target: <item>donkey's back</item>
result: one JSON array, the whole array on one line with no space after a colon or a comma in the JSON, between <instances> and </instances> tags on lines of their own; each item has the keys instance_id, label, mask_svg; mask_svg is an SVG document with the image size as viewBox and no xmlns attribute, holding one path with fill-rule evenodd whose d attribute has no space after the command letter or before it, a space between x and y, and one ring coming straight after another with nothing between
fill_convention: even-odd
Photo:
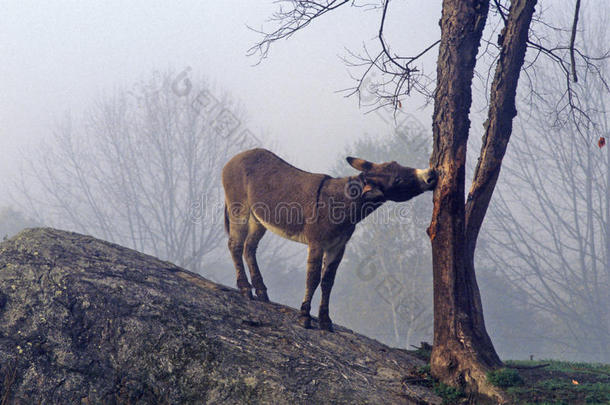
<instances>
[{"instance_id":1,"label":"donkey's back","mask_svg":"<svg viewBox=\"0 0 610 405\"><path fill-rule=\"evenodd\" d=\"M313 197L311 193L315 194L320 183L326 176L322 174L310 173L299 169L291 165L273 153L264 149L258 148L243 152L233 157L225 166L222 173L222 180L225 191L226 202L234 205L233 209L238 209L240 204L251 206L256 204L273 210L278 204L295 203L302 203Z\"/></svg>"},{"instance_id":2,"label":"donkey's back","mask_svg":"<svg viewBox=\"0 0 610 405\"><path fill-rule=\"evenodd\" d=\"M296 168L268 150L262 149L253 149L238 154L227 163L223 170L222 176L229 224L235 224L234 236L239 239L240 226L253 221L252 227L261 225L279 235L298 242L307 243L305 232L306 218L310 218L314 213L314 203L321 183L327 176L320 174L314 174Z\"/></svg>"}]
</instances>

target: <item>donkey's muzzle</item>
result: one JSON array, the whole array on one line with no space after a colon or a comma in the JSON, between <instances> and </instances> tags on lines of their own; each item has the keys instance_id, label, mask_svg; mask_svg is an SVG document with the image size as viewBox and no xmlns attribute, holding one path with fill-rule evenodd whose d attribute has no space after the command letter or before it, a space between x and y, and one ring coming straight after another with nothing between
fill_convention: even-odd
<instances>
[{"instance_id":1,"label":"donkey's muzzle","mask_svg":"<svg viewBox=\"0 0 610 405\"><path fill-rule=\"evenodd\" d=\"M436 186L437 178L438 178L437 174L433 169L429 168L424 170L417 170L416 173L421 185L422 189L426 190L430 190Z\"/></svg>"},{"instance_id":2,"label":"donkey's muzzle","mask_svg":"<svg viewBox=\"0 0 610 405\"><path fill-rule=\"evenodd\" d=\"M436 171L432 170L434 169L429 169L427 176L424 179L425 183L430 186L433 187L435 186L438 178Z\"/></svg>"}]
</instances>

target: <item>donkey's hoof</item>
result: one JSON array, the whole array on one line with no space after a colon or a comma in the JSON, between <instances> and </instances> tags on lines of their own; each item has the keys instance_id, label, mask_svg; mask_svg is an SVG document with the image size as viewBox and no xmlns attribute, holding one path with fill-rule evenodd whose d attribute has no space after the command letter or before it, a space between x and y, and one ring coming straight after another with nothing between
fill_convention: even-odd
<instances>
[{"instance_id":1,"label":"donkey's hoof","mask_svg":"<svg viewBox=\"0 0 610 405\"><path fill-rule=\"evenodd\" d=\"M311 317L309 316L305 316L301 315L300 317L299 315L298 321L299 325L306 329L310 329L311 327Z\"/></svg>"},{"instance_id":2,"label":"donkey's hoof","mask_svg":"<svg viewBox=\"0 0 610 405\"><path fill-rule=\"evenodd\" d=\"M252 288L241 288L240 291L241 295L248 299L252 300L253 299L253 295L251 289Z\"/></svg>"},{"instance_id":3,"label":"donkey's hoof","mask_svg":"<svg viewBox=\"0 0 610 405\"><path fill-rule=\"evenodd\" d=\"M256 295L259 301L265 302L269 302L269 298L267 294L266 290L256 290Z\"/></svg>"},{"instance_id":4,"label":"donkey's hoof","mask_svg":"<svg viewBox=\"0 0 610 405\"><path fill-rule=\"evenodd\" d=\"M330 332L334 332L332 321L328 320L320 320L319 322L319 326L320 330L325 330Z\"/></svg>"}]
</instances>

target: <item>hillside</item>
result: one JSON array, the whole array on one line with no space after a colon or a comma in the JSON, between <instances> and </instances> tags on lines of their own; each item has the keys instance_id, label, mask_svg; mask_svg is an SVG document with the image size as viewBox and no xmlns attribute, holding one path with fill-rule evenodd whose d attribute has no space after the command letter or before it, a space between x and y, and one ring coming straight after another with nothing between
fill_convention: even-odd
<instances>
[{"instance_id":1,"label":"hillside","mask_svg":"<svg viewBox=\"0 0 610 405\"><path fill-rule=\"evenodd\" d=\"M46 228L28 229L0 245L0 403L154 404L171 403L294 403L373 403L441 403L429 388L407 383L424 363L403 350L393 349L337 325L335 333L303 329L296 324L297 310L282 305L244 300L235 289L216 284L174 265L123 247L83 235Z\"/></svg>"}]
</instances>

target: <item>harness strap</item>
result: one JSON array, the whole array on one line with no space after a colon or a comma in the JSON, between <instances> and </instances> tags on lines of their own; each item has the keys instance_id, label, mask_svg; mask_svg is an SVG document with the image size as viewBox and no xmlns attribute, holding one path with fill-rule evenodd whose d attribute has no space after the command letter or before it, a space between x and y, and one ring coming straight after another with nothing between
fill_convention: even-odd
<instances>
[{"instance_id":1,"label":"harness strap","mask_svg":"<svg viewBox=\"0 0 610 405\"><path fill-rule=\"evenodd\" d=\"M318 215L319 201L322 187L323 187L324 182L328 179L332 177L331 176L325 175L324 176L320 182L316 194L316 199L314 217L317 221Z\"/></svg>"}]
</instances>

